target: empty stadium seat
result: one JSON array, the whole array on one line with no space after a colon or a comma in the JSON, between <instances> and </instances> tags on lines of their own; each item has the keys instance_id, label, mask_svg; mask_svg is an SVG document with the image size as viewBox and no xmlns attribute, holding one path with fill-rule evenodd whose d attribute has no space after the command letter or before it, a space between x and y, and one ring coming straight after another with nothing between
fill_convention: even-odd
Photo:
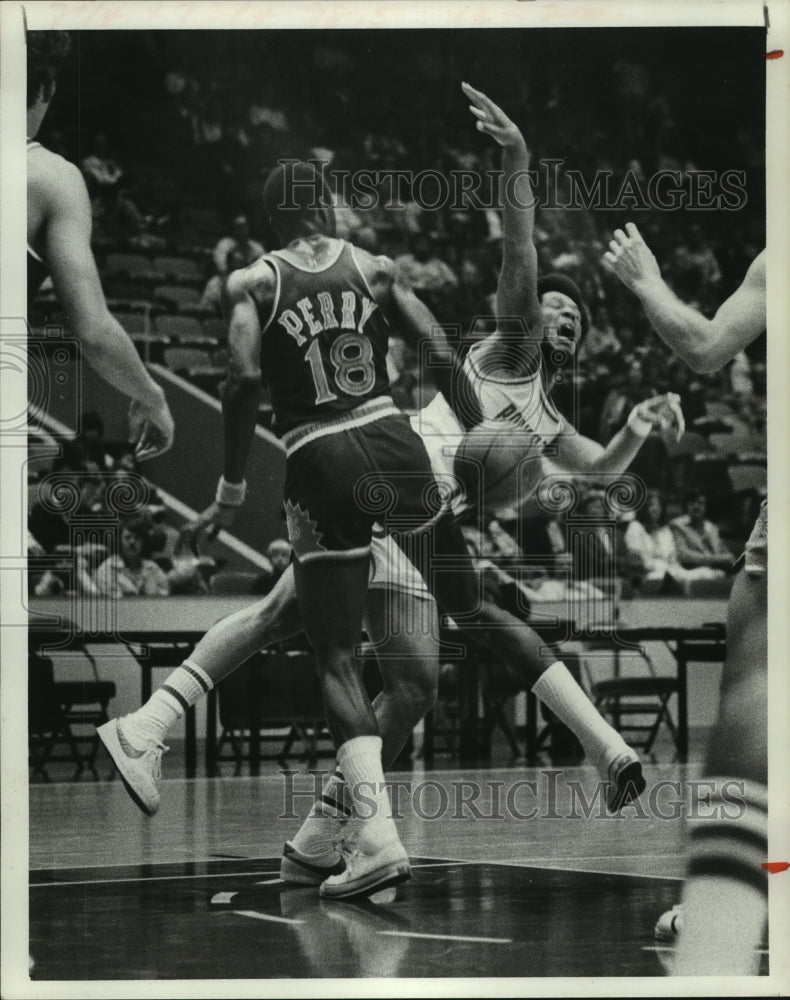
<instances>
[{"instance_id":1,"label":"empty stadium seat","mask_svg":"<svg viewBox=\"0 0 790 1000\"><path fill-rule=\"evenodd\" d=\"M165 285L161 285L154 288L153 294L156 299L167 303L174 308L178 308L185 305L197 305L200 301L201 296L197 289L187 286Z\"/></svg>"},{"instance_id":2,"label":"empty stadium seat","mask_svg":"<svg viewBox=\"0 0 790 1000\"><path fill-rule=\"evenodd\" d=\"M108 276L123 275L133 280L150 281L156 280L157 274L148 258L141 254L121 253L109 253L104 266L104 271Z\"/></svg>"},{"instance_id":3,"label":"empty stadium seat","mask_svg":"<svg viewBox=\"0 0 790 1000\"><path fill-rule=\"evenodd\" d=\"M195 338L207 340L203 332L200 322L192 317L165 314L157 317L154 321L154 328L156 332L180 340L187 338Z\"/></svg>"},{"instance_id":4,"label":"empty stadium seat","mask_svg":"<svg viewBox=\"0 0 790 1000\"><path fill-rule=\"evenodd\" d=\"M114 312L114 316L128 334L138 334L147 332L148 328L148 320L144 313L136 313Z\"/></svg>"},{"instance_id":5,"label":"empty stadium seat","mask_svg":"<svg viewBox=\"0 0 790 1000\"><path fill-rule=\"evenodd\" d=\"M202 280L204 276L204 270L197 262L189 258L169 256L157 256L153 262L154 269L160 273L170 278L181 279L195 279Z\"/></svg>"},{"instance_id":6,"label":"empty stadium seat","mask_svg":"<svg viewBox=\"0 0 790 1000\"><path fill-rule=\"evenodd\" d=\"M164 360L166 367L175 372L185 372L191 369L199 370L204 369L211 370L215 368L209 354L199 349L191 348L172 347L164 351Z\"/></svg>"},{"instance_id":7,"label":"empty stadium seat","mask_svg":"<svg viewBox=\"0 0 790 1000\"><path fill-rule=\"evenodd\" d=\"M107 299L126 300L132 300L138 302L150 303L151 299L150 286L140 281L133 281L124 277L110 275L102 280L103 289Z\"/></svg>"}]
</instances>

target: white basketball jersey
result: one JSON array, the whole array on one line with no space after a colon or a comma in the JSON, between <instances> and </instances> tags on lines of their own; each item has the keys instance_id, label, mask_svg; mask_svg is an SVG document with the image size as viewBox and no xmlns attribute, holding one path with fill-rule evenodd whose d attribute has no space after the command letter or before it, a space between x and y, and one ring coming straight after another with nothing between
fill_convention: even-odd
<instances>
[{"instance_id":1,"label":"white basketball jersey","mask_svg":"<svg viewBox=\"0 0 790 1000\"><path fill-rule=\"evenodd\" d=\"M525 376L509 376L496 371L488 373L481 363L485 355L485 341L470 348L464 363L464 373L471 384L477 397L484 419L508 421L519 431L519 444L524 441L524 432L534 435L534 444L543 450L563 431L564 421L546 394L539 370Z\"/></svg>"}]
</instances>

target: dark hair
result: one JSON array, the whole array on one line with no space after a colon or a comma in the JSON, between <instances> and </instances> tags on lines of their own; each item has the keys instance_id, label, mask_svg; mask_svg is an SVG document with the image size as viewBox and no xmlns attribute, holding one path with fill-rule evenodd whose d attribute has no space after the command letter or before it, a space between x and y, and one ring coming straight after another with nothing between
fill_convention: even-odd
<instances>
[{"instance_id":1,"label":"dark hair","mask_svg":"<svg viewBox=\"0 0 790 1000\"><path fill-rule=\"evenodd\" d=\"M684 509L687 509L690 504L698 499L708 500L704 491L700 489L692 489L687 491L683 494L682 501Z\"/></svg>"},{"instance_id":2,"label":"dark hair","mask_svg":"<svg viewBox=\"0 0 790 1000\"><path fill-rule=\"evenodd\" d=\"M579 309L581 317L581 338L583 339L587 332L590 322L589 312L579 286L568 276L559 272L554 272L540 277L537 282L537 292L539 301L547 292L558 292L567 296L572 299Z\"/></svg>"},{"instance_id":3,"label":"dark hair","mask_svg":"<svg viewBox=\"0 0 790 1000\"><path fill-rule=\"evenodd\" d=\"M126 531L141 539L141 554L146 558L150 555L151 549L151 521L144 515L137 515L128 517L121 518L119 522L119 540L121 534Z\"/></svg>"},{"instance_id":4,"label":"dark hair","mask_svg":"<svg viewBox=\"0 0 790 1000\"><path fill-rule=\"evenodd\" d=\"M263 199L266 212L272 227L282 240L311 232L323 232L334 236L334 217L332 193L324 178L323 173L312 162L287 160L280 162L269 174L263 188Z\"/></svg>"},{"instance_id":5,"label":"dark hair","mask_svg":"<svg viewBox=\"0 0 790 1000\"><path fill-rule=\"evenodd\" d=\"M635 515L637 521L644 524L647 519L647 511L650 501L654 496L658 499L661 505L661 513L659 519L659 526L663 527L666 522L666 498L663 492L657 488L649 488L646 494L644 503L640 506Z\"/></svg>"},{"instance_id":6,"label":"dark hair","mask_svg":"<svg viewBox=\"0 0 790 1000\"><path fill-rule=\"evenodd\" d=\"M65 31L28 31L27 36L27 108L32 107L39 98L43 89L45 100L51 98L55 80L70 50L71 40L69 33Z\"/></svg>"}]
</instances>

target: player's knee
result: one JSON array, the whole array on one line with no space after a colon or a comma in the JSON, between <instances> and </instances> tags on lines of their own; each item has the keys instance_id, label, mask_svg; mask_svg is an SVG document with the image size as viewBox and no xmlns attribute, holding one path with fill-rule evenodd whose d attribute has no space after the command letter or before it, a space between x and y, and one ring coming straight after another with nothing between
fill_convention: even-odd
<instances>
[{"instance_id":1,"label":"player's knee","mask_svg":"<svg viewBox=\"0 0 790 1000\"><path fill-rule=\"evenodd\" d=\"M415 722L419 721L435 703L438 695L438 679L435 671L426 671L401 680L392 687L391 691Z\"/></svg>"}]
</instances>

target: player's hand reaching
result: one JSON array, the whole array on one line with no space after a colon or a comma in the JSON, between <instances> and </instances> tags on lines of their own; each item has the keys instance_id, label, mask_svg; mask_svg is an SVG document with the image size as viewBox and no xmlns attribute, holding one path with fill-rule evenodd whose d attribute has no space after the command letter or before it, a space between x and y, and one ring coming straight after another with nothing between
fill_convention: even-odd
<instances>
[{"instance_id":1,"label":"player's hand reaching","mask_svg":"<svg viewBox=\"0 0 790 1000\"><path fill-rule=\"evenodd\" d=\"M628 222L625 227L625 232L621 229L616 230L603 259L604 265L621 279L624 285L637 294L642 286L661 279L659 266L651 250L644 241L635 224Z\"/></svg>"},{"instance_id":2,"label":"player's hand reaching","mask_svg":"<svg viewBox=\"0 0 790 1000\"><path fill-rule=\"evenodd\" d=\"M504 148L526 144L524 138L518 127L505 114L499 107L484 94L464 82L461 88L470 102L470 110L477 120L477 129L491 136Z\"/></svg>"},{"instance_id":3,"label":"player's hand reaching","mask_svg":"<svg viewBox=\"0 0 790 1000\"><path fill-rule=\"evenodd\" d=\"M628 422L629 426L639 435L645 437L651 432L660 434L666 441L678 442L685 432L685 422L680 403L680 397L675 393L670 392L646 400L640 403L631 411Z\"/></svg>"},{"instance_id":4,"label":"player's hand reaching","mask_svg":"<svg viewBox=\"0 0 790 1000\"><path fill-rule=\"evenodd\" d=\"M158 391L152 402L144 404L136 400L132 402L129 412L129 422L131 439L135 446L135 457L139 462L163 454L172 446L174 435L174 422L164 394L157 386Z\"/></svg>"},{"instance_id":5,"label":"player's hand reaching","mask_svg":"<svg viewBox=\"0 0 790 1000\"><path fill-rule=\"evenodd\" d=\"M214 501L200 514L182 528L179 540L179 545L185 545L196 551L198 539L205 533L211 538L216 537L220 530L229 530L233 527L239 506L225 506Z\"/></svg>"}]
</instances>

